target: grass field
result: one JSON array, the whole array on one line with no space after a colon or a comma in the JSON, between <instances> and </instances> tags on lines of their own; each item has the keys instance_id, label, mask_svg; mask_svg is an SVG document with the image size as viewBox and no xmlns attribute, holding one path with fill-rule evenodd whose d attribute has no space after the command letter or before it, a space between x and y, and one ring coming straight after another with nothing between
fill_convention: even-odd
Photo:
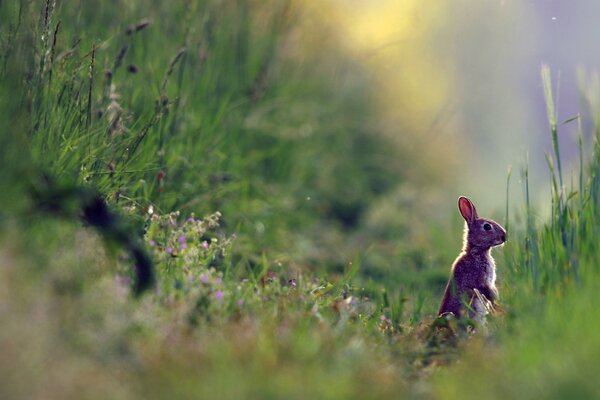
<instances>
[{"instance_id":1,"label":"grass field","mask_svg":"<svg viewBox=\"0 0 600 400\"><path fill-rule=\"evenodd\" d=\"M504 215L491 215L479 204L481 214L493 217L506 226L509 240L496 254L503 314L489 319L488 332L446 339L431 328L452 261L460 248L462 223L455 209L437 219L426 218L456 202L439 188L447 176L409 167L421 157L405 143L395 142L377 127L368 73L330 38L312 29L316 16L299 1L192 0L178 4L136 1L48 2L0 2L0 127L0 398L344 398L600 398L595 378L600 371L600 312L595 304L600 266L600 123L580 139L580 172L575 177L562 168L558 137L564 124L581 124L581 120L557 121L550 69L541 69L553 147L548 154L551 212L546 220L530 200L527 165L516 169L507 176L507 191L523 191L522 204L507 203ZM586 116L599 112L590 99Z\"/></svg>"}]
</instances>

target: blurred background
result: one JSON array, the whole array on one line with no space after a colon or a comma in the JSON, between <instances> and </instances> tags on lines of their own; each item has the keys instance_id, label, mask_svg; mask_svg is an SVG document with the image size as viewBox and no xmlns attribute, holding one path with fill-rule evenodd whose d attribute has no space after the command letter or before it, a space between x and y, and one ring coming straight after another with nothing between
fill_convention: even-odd
<instances>
[{"instance_id":1,"label":"blurred background","mask_svg":"<svg viewBox=\"0 0 600 400\"><path fill-rule=\"evenodd\" d=\"M594 393L599 344L596 299L600 157L589 164L590 173L581 175L580 195L551 194L545 152L553 152L540 73L542 63L550 67L559 123L582 113L583 117L558 127L566 186L578 172L578 120L583 128L588 159L592 134L600 132L599 27L600 3L590 1L426 0L189 0L178 2L140 0L0 1L0 319L0 393L1 398L190 398L323 398L446 397L464 398L466 386L478 394L532 393L531 398L562 396L554 388L561 385ZM444 367L456 360L461 349L431 336L429 329L448 278L449 268L462 244L463 221L456 210L457 195L469 195L482 214L506 223L506 180L512 165L511 208L527 228L511 222L508 244L497 252L499 285L508 313L493 321L496 337L476 343L457 380ZM138 277L132 268L152 259L157 287L135 302L129 289ZM523 170L529 165L533 210L523 218ZM568 345L579 352L553 352Z\"/></svg>"},{"instance_id":2,"label":"blurred background","mask_svg":"<svg viewBox=\"0 0 600 400\"><path fill-rule=\"evenodd\" d=\"M600 33L595 19L600 11L600 3L585 1L534 0L526 1L458 1L450 3L427 1L332 1L328 21L338 27L336 33L342 46L368 69L378 103L377 114L388 133L398 136L405 146L418 137L418 152L426 156L426 162L433 162L437 172L453 172L445 178L455 183L453 194L466 193L492 207L502 207L505 201L503 194L508 166L513 166L516 176L529 157L531 183L541 197L534 195L538 202L548 194L544 152L552 149L540 75L541 64L547 64L553 72L559 121L567 120L583 110L585 120L590 120L580 99L581 78L595 74L600 61L600 44L592 39ZM577 123L572 123L562 128L560 145L566 161L565 171L578 168L573 162L577 153ZM512 192L523 198L520 184Z\"/></svg>"},{"instance_id":3,"label":"blurred background","mask_svg":"<svg viewBox=\"0 0 600 400\"><path fill-rule=\"evenodd\" d=\"M143 219L149 206L162 213L178 210L199 215L222 211L224 232L237 232L236 262L256 268L265 256L296 268L341 273L352 259L364 260L363 273L375 280L407 285L421 294L425 288L438 292L444 284L448 267L461 243L461 235L448 236L446 231L460 232L462 222L455 208L457 195L471 196L482 214L505 222L507 172L512 168L510 191L513 212L522 212L523 170L528 165L533 205L539 217L547 216L549 187L545 153L552 150L540 75L542 63L551 68L559 122L583 112L583 129L589 136L595 115L585 115L598 102L596 68L600 60L595 19L600 6L588 1L455 1L450 4L433 1L245 1L191 1L178 7L115 0L109 3L60 4L2 3L3 33L2 52L3 164L1 211L8 215L16 209L28 215L30 204L20 198L41 173L56 177L58 185L83 185L99 190L112 205ZM577 170L577 120L558 128L566 184Z\"/></svg>"}]
</instances>

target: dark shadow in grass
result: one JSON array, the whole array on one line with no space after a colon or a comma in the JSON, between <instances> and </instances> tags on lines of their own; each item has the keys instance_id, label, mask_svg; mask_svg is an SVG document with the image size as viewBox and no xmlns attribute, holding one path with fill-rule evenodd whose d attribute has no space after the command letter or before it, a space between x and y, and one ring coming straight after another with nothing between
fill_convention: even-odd
<instances>
[{"instance_id":1,"label":"dark shadow in grass","mask_svg":"<svg viewBox=\"0 0 600 400\"><path fill-rule=\"evenodd\" d=\"M60 184L49 176L45 175L33 184L30 192L35 211L66 219L73 220L78 219L98 231L107 245L115 244L126 250L132 258L134 265L134 280L133 293L137 296L154 286L155 279L153 263L143 246L141 240L124 217L109 208L101 194L94 189L71 184Z\"/></svg>"}]
</instances>

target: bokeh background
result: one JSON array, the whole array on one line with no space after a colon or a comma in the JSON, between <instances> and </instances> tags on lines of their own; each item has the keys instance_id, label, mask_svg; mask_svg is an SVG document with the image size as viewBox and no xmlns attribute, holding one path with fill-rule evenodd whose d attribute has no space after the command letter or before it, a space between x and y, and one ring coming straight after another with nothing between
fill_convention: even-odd
<instances>
[{"instance_id":1,"label":"bokeh background","mask_svg":"<svg viewBox=\"0 0 600 400\"><path fill-rule=\"evenodd\" d=\"M510 165L516 174L529 159L531 183L543 197L549 189L544 151L552 149L540 75L541 64L548 64L554 74L559 122L575 116L584 109L580 87L591 84L587 78L596 74L600 59L599 45L593 38L599 34L595 20L600 5L587 1L460 1L452 3L380 0L331 2L328 7L312 6L329 13L325 20L337 27L340 44L367 68L378 100L377 114L387 130L406 143L414 143L416 135L420 152L441 171L450 172L446 178L456 184L456 193L469 193L494 207L503 206L505 199L500 194ZM568 169L576 170L577 140L577 123L565 127L560 137L560 143Z\"/></svg>"},{"instance_id":2,"label":"bokeh background","mask_svg":"<svg viewBox=\"0 0 600 400\"><path fill-rule=\"evenodd\" d=\"M179 2L140 0L0 1L0 355L0 398L393 398L403 395L418 398L598 398L599 309L597 304L600 225L600 102L598 16L600 5L591 1L277 0L190 0ZM455 209L460 194L471 196L481 214L508 226L508 244L495 251L503 312L489 320L489 335L440 334L435 317L451 266L461 246L464 222ZM558 116L561 158L554 149L546 109L547 98L555 99ZM546 166L546 152L554 163L562 159L565 188L550 185L563 178ZM155 286L140 284L140 265L153 266ZM552 71L543 88L540 70L544 64ZM585 145L580 158L576 137L582 133ZM467 333L450 320L454 332Z\"/></svg>"}]
</instances>

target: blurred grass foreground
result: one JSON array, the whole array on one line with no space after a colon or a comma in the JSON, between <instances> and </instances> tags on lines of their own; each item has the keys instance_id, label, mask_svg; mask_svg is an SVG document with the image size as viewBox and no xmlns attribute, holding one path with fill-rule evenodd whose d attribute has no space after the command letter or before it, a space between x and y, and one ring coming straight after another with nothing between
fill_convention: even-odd
<instances>
[{"instance_id":1,"label":"blurred grass foreground","mask_svg":"<svg viewBox=\"0 0 600 400\"><path fill-rule=\"evenodd\" d=\"M504 315L489 319L488 334L447 339L430 330L451 262L460 248L461 225L453 206L451 167L438 165L439 154L454 154L454 147L423 150L428 143L417 132L424 103L403 109L405 135L394 135L368 66L349 51L331 22L336 7L297 1L188 1L177 4L138 1L72 2L26 1L0 2L0 399L51 398L398 398L599 398L595 377L600 373L600 312L597 307L600 219L600 126L594 119L591 132L580 132L580 172L570 180L562 167L551 72L544 68L543 77L553 149L547 157L552 186L550 219L542 220L530 198L527 166L521 172L524 205L506 204L505 222L510 242L497 253ZM588 115L597 115L596 85L582 91Z\"/></svg>"}]
</instances>

